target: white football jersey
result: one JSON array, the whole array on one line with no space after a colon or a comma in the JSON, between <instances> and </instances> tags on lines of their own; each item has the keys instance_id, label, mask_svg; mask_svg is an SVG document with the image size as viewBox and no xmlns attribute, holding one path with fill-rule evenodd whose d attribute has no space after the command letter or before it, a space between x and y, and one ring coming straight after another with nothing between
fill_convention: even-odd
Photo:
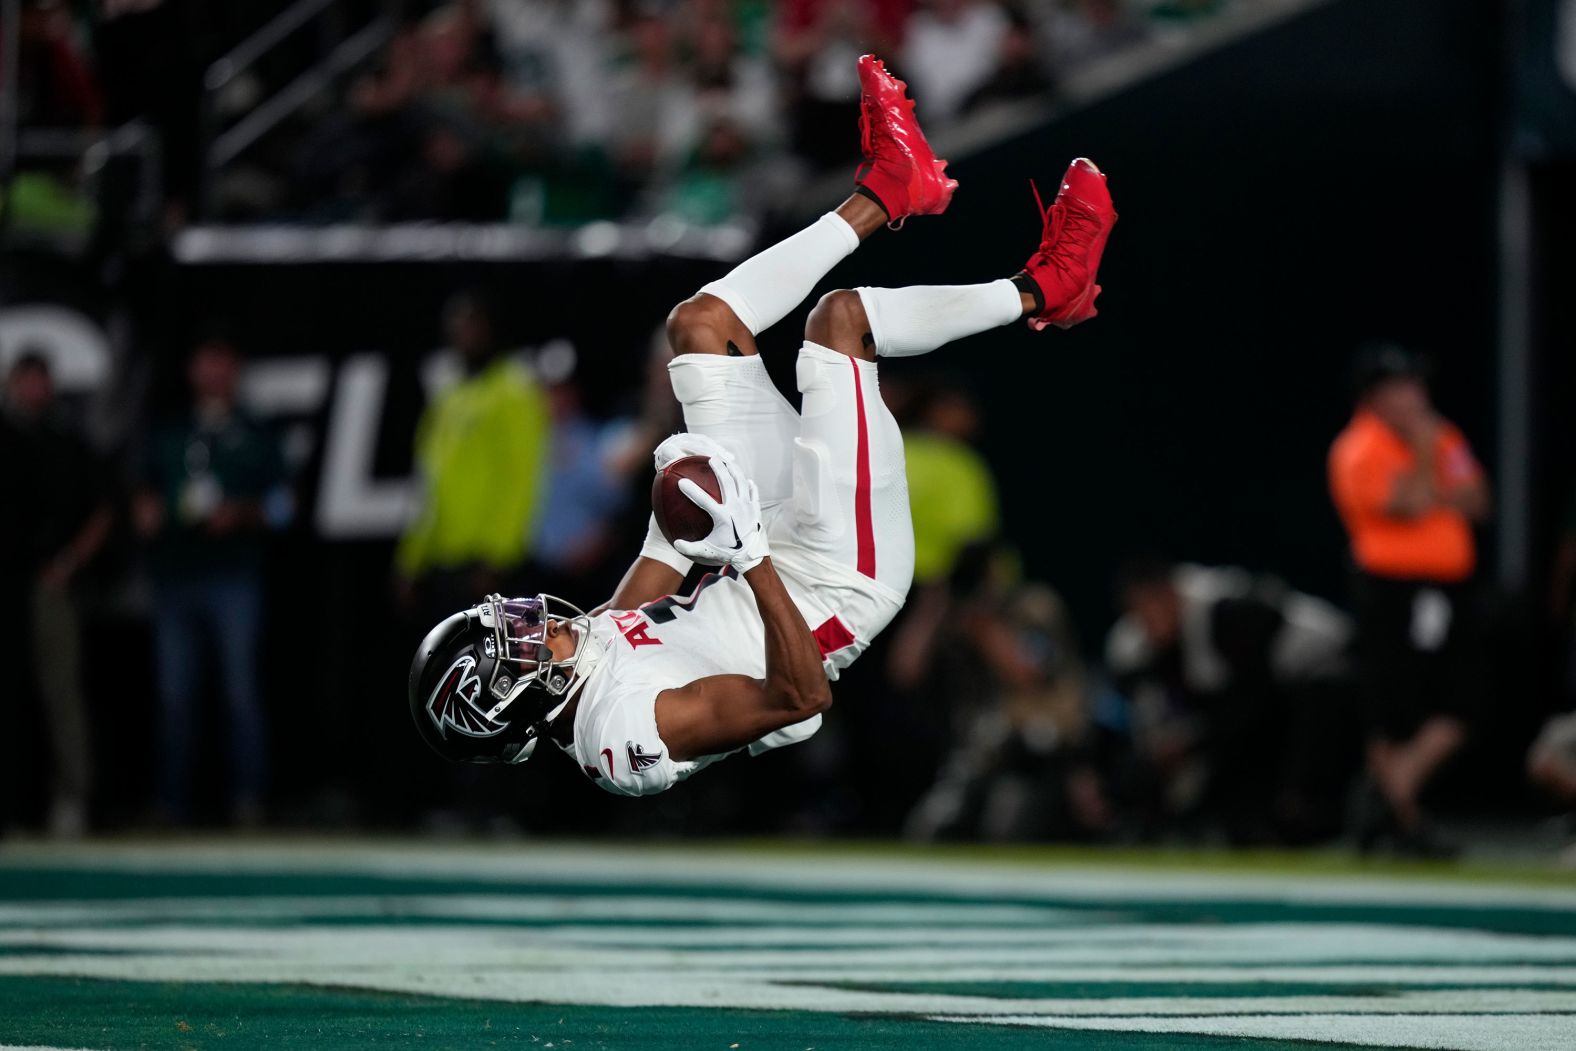
<instances>
[{"instance_id":1,"label":"white football jersey","mask_svg":"<svg viewBox=\"0 0 1576 1051\"><path fill-rule=\"evenodd\" d=\"M590 638L585 642L597 656L579 693L571 752L585 773L605 789L619 795L646 795L660 792L729 753L673 762L657 732L654 708L657 694L709 676L734 673L760 679L766 675L764 625L750 588L732 569L706 576L690 595L662 598L633 611L607 611L593 618ZM805 739L820 727L820 715L773 733L749 746L751 755ZM794 596L808 620L815 604Z\"/></svg>"}]
</instances>

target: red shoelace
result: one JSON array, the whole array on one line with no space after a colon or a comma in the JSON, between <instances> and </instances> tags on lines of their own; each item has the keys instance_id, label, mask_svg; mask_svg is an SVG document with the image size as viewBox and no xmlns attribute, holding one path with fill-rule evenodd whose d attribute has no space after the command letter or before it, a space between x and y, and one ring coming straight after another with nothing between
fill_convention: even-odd
<instances>
[{"instance_id":1,"label":"red shoelace","mask_svg":"<svg viewBox=\"0 0 1576 1051\"><path fill-rule=\"evenodd\" d=\"M1095 216L1091 213L1070 207L1066 203L1054 201L1050 207L1046 207L1035 183L1031 178L1031 188L1042 219L1042 235L1040 248L1032 256L1026 269L1032 270L1037 262L1042 261L1055 266L1064 272L1082 263L1083 259L1074 243L1080 234L1097 232ZM1071 235L1064 238L1063 233Z\"/></svg>"}]
</instances>

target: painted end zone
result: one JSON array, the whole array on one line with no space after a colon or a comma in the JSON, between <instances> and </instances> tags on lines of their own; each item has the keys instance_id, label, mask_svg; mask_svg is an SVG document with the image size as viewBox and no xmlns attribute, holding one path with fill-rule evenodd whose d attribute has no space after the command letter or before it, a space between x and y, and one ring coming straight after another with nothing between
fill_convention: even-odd
<instances>
[{"instance_id":1,"label":"painted end zone","mask_svg":"<svg viewBox=\"0 0 1576 1051\"><path fill-rule=\"evenodd\" d=\"M582 846L455 849L379 844L220 843L10 849L0 860L0 1044L72 1048L269 1046L354 1047L372 1042L584 1048L1069 1048L1290 1049L1312 1041L1344 1047L1554 1050L1576 1044L1576 887L1108 866L1014 863L818 852Z\"/></svg>"}]
</instances>

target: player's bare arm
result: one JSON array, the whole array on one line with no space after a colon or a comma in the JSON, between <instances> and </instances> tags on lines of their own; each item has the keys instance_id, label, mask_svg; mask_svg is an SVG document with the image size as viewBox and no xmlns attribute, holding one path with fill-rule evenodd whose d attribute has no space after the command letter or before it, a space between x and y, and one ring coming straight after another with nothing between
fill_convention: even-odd
<instances>
[{"instance_id":1,"label":"player's bare arm","mask_svg":"<svg viewBox=\"0 0 1576 1051\"><path fill-rule=\"evenodd\" d=\"M780 729L812 717L831 706L832 694L815 640L768 558L743 575L754 595L765 626L767 672L764 680L735 675L711 676L660 694L656 702L657 726L664 743L676 761L733 751Z\"/></svg>"},{"instance_id":2,"label":"player's bare arm","mask_svg":"<svg viewBox=\"0 0 1576 1051\"><path fill-rule=\"evenodd\" d=\"M637 557L626 572L609 600L592 611L593 616L610 609L633 609L664 596L675 593L683 583L684 574L659 560L642 555Z\"/></svg>"},{"instance_id":3,"label":"player's bare arm","mask_svg":"<svg viewBox=\"0 0 1576 1051\"><path fill-rule=\"evenodd\" d=\"M719 490L716 498L688 477L678 483L681 494L710 517L710 532L696 540L675 539L674 547L683 555L703 564L730 568L740 573L752 592L764 628L765 674L761 680L743 675L711 675L657 695L654 709L658 731L670 754L678 761L731 751L821 712L832 702L820 651L810 630L771 562L756 484L723 455L713 455L709 462Z\"/></svg>"}]
</instances>

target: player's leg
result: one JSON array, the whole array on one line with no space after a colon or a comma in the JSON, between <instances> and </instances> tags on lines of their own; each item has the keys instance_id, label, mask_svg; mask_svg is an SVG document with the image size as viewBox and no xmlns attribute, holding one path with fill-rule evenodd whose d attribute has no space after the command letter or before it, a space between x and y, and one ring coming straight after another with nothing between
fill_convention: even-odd
<instances>
[{"instance_id":1,"label":"player's leg","mask_svg":"<svg viewBox=\"0 0 1576 1051\"><path fill-rule=\"evenodd\" d=\"M982 284L835 291L824 296L810 314L796 370L803 399L794 467L795 543L874 582L866 596L843 584L833 607L843 612L870 598L863 623L847 624L859 642L867 642L890 618L911 583L914 551L901 432L879 394L877 358L925 353L956 339L1026 318L1033 327L1075 324L1094 315L1095 276L1109 229L1116 217L1101 174L1091 163L1079 159L1069 169L1055 203L1044 214L1040 248L1016 276Z\"/></svg>"},{"instance_id":2,"label":"player's leg","mask_svg":"<svg viewBox=\"0 0 1576 1051\"><path fill-rule=\"evenodd\" d=\"M795 446L795 542L877 583L900 603L912 579L914 551L901 432L880 394L877 355L865 310L857 293L841 289L823 297L811 313L795 371L802 396L800 434ZM864 623L847 625L861 641L868 642L895 610L897 605Z\"/></svg>"},{"instance_id":3,"label":"player's leg","mask_svg":"<svg viewBox=\"0 0 1576 1051\"><path fill-rule=\"evenodd\" d=\"M836 209L798 233L748 259L674 309L668 320L668 339L675 356L668 368L674 392L682 405L687 429L710 437L730 450L759 487L764 511L790 500L793 490L792 448L799 431L798 415L775 388L758 357L754 337L800 304L824 276L865 238L887 223L944 211L956 186L926 143L902 84L887 74L880 63L867 56L859 64L862 92L861 134L865 161L856 177L856 191Z\"/></svg>"},{"instance_id":4,"label":"player's leg","mask_svg":"<svg viewBox=\"0 0 1576 1051\"><path fill-rule=\"evenodd\" d=\"M866 237L889 222L900 223L910 215L938 214L947 208L957 184L945 176L945 162L935 158L915 117L903 83L887 74L881 62L864 55L857 68L861 83L861 137L864 162L856 176L855 195L808 227L752 257L675 308L668 320L668 335L674 354L755 355L754 337L804 301L816 284Z\"/></svg>"},{"instance_id":5,"label":"player's leg","mask_svg":"<svg viewBox=\"0 0 1576 1051\"><path fill-rule=\"evenodd\" d=\"M822 297L806 322L806 340L837 352L870 361L882 356L908 356L926 353L958 339L1017 321L1034 313L1036 299L1014 278L973 285L923 286L837 290Z\"/></svg>"},{"instance_id":6,"label":"player's leg","mask_svg":"<svg viewBox=\"0 0 1576 1051\"><path fill-rule=\"evenodd\" d=\"M840 290L825 294L810 314L796 376L802 396L800 434L795 449L795 542L872 580L899 602L912 581L914 546L901 432L880 394L877 358L886 354L920 354L963 336L1013 322L1036 311L1036 299L1009 279L979 285ZM880 611L873 609L865 624L847 625L866 644L896 610L890 603Z\"/></svg>"},{"instance_id":7,"label":"player's leg","mask_svg":"<svg viewBox=\"0 0 1576 1051\"><path fill-rule=\"evenodd\" d=\"M804 229L739 264L725 276L704 286L697 294L674 308L667 321L668 341L675 355L710 354L738 357L757 354L754 338L804 301L816 284L866 237L886 222L884 213L865 197L855 195Z\"/></svg>"},{"instance_id":8,"label":"player's leg","mask_svg":"<svg viewBox=\"0 0 1576 1051\"><path fill-rule=\"evenodd\" d=\"M908 356L927 353L951 341L1024 318L1037 330L1053 324L1065 329L1094 316L1099 287L1095 280L1106 240L1116 217L1103 176L1091 162L1080 158L1068 168L1052 208L1042 210L1041 246L1016 275L983 284L884 288L861 287L856 294L845 290L829 294L812 314L805 337L825 347L871 359L877 356Z\"/></svg>"},{"instance_id":9,"label":"player's leg","mask_svg":"<svg viewBox=\"0 0 1576 1051\"><path fill-rule=\"evenodd\" d=\"M885 221L884 213L867 198L855 195L811 226L757 254L673 309L667 320L667 337L674 356L668 366L673 393L682 406L686 429L715 440L729 451L758 486L764 511L787 501L792 491L791 443L798 430L798 416L770 379L753 337L795 307L828 271Z\"/></svg>"}]
</instances>

